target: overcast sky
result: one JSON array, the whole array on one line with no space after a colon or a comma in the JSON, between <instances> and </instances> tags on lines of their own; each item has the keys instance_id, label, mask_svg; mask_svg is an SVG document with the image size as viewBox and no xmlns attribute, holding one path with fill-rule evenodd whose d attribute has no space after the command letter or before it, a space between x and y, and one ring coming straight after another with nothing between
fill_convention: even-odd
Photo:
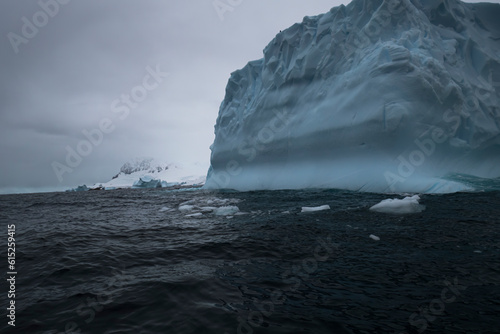
<instances>
[{"instance_id":1,"label":"overcast sky","mask_svg":"<svg viewBox=\"0 0 500 334\"><path fill-rule=\"evenodd\" d=\"M219 3L233 4L217 11L212 0L41 0L1 0L0 5L0 86L0 193L65 189L79 185L107 181L116 174L123 163L135 157L154 157L173 162L202 162L208 166L215 121L230 73L241 68L249 61L261 58L263 49L279 31L299 22L307 15L317 15L348 1L334 0L219 0ZM68 149L87 154L80 160L71 160L73 167L67 164ZM91 146L80 144L86 139L85 131L94 141ZM54 171L54 163L59 169L59 178Z\"/></svg>"}]
</instances>

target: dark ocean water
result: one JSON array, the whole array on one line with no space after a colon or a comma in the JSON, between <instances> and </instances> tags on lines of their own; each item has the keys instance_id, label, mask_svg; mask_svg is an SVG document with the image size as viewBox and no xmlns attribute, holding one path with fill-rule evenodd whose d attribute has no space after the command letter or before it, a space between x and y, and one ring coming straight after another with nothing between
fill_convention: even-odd
<instances>
[{"instance_id":1,"label":"dark ocean water","mask_svg":"<svg viewBox=\"0 0 500 334\"><path fill-rule=\"evenodd\" d=\"M500 333L500 192L487 192L421 196L426 209L420 213L401 216L370 212L369 207L384 199L398 196L337 191L218 192L147 190L118 190L101 192L61 193L0 196L0 217L4 243L2 271L7 272L7 225L16 224L16 310L15 327L7 325L8 285L2 280L0 301L3 313L0 329L2 333L376 333ZM185 217L207 207L237 206L245 214L229 216L216 215L207 209L198 217ZM331 210L312 213L300 213L302 206L330 205ZM195 206L180 211L180 204ZM370 238L372 234L380 237L379 242Z\"/></svg>"}]
</instances>

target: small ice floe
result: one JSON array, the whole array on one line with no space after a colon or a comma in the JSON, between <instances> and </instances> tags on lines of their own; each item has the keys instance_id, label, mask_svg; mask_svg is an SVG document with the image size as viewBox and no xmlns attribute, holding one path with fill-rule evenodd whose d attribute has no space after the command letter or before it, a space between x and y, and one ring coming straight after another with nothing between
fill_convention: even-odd
<instances>
[{"instance_id":1,"label":"small ice floe","mask_svg":"<svg viewBox=\"0 0 500 334\"><path fill-rule=\"evenodd\" d=\"M203 216L203 214L201 213L195 213L193 214L185 215L185 217L190 218L199 218Z\"/></svg>"},{"instance_id":2,"label":"small ice floe","mask_svg":"<svg viewBox=\"0 0 500 334\"><path fill-rule=\"evenodd\" d=\"M290 214L290 211L283 211L282 214Z\"/></svg>"},{"instance_id":3,"label":"small ice floe","mask_svg":"<svg viewBox=\"0 0 500 334\"><path fill-rule=\"evenodd\" d=\"M188 211L192 211L195 207L194 205L182 205L178 207L179 211L184 212Z\"/></svg>"},{"instance_id":4,"label":"small ice floe","mask_svg":"<svg viewBox=\"0 0 500 334\"><path fill-rule=\"evenodd\" d=\"M235 216L239 216L246 215L250 214L247 212L237 212L233 215Z\"/></svg>"},{"instance_id":5,"label":"small ice floe","mask_svg":"<svg viewBox=\"0 0 500 334\"><path fill-rule=\"evenodd\" d=\"M377 204L371 207L369 210L383 213L402 214L416 213L421 212L425 210L425 206L419 204L420 197L417 195L410 197L406 197L403 199L388 199L384 200Z\"/></svg>"},{"instance_id":6,"label":"small ice floe","mask_svg":"<svg viewBox=\"0 0 500 334\"><path fill-rule=\"evenodd\" d=\"M158 211L160 212L171 211L172 209L168 207L163 207Z\"/></svg>"},{"instance_id":7,"label":"small ice floe","mask_svg":"<svg viewBox=\"0 0 500 334\"><path fill-rule=\"evenodd\" d=\"M216 216L231 216L239 212L239 208L236 206L225 206L217 208L214 212Z\"/></svg>"},{"instance_id":8,"label":"small ice floe","mask_svg":"<svg viewBox=\"0 0 500 334\"><path fill-rule=\"evenodd\" d=\"M218 208L216 207L201 207L200 210L201 208L202 212L212 212L216 210Z\"/></svg>"},{"instance_id":9,"label":"small ice floe","mask_svg":"<svg viewBox=\"0 0 500 334\"><path fill-rule=\"evenodd\" d=\"M206 199L204 202L208 205L213 206L215 205L220 206L224 206L230 204L235 204L240 202L241 200L233 198L229 198L223 199L215 197L209 199Z\"/></svg>"},{"instance_id":10,"label":"small ice floe","mask_svg":"<svg viewBox=\"0 0 500 334\"><path fill-rule=\"evenodd\" d=\"M328 205L322 205L324 206L312 207L302 207L302 213L307 212L315 212L319 211L330 210L330 206Z\"/></svg>"},{"instance_id":11,"label":"small ice floe","mask_svg":"<svg viewBox=\"0 0 500 334\"><path fill-rule=\"evenodd\" d=\"M368 237L371 238L372 240L379 241L380 241L380 238L377 236L372 234Z\"/></svg>"},{"instance_id":12,"label":"small ice floe","mask_svg":"<svg viewBox=\"0 0 500 334\"><path fill-rule=\"evenodd\" d=\"M197 199L193 199L186 201L179 204L179 208L180 207L188 205L192 205L195 204L196 200Z\"/></svg>"},{"instance_id":13,"label":"small ice floe","mask_svg":"<svg viewBox=\"0 0 500 334\"><path fill-rule=\"evenodd\" d=\"M479 250L475 250L474 253L482 254L481 253L483 252Z\"/></svg>"}]
</instances>

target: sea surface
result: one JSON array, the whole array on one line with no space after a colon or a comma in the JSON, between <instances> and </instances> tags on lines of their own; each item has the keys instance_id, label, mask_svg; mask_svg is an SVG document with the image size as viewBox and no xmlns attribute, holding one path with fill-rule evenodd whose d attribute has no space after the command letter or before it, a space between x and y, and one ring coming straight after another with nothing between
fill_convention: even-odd
<instances>
[{"instance_id":1,"label":"sea surface","mask_svg":"<svg viewBox=\"0 0 500 334\"><path fill-rule=\"evenodd\" d=\"M425 211L401 216L369 211L369 207L387 198L403 198L399 195L360 193L332 190L249 192L209 192L202 190L178 190L151 189L15 195L0 195L0 220L3 234L2 269L7 279L7 225L15 225L16 260L15 301L15 327L8 325L9 285L4 278L1 287L1 333L215 333L220 334L255 333L500 333L500 191L420 196ZM302 213L300 208L330 205L330 210Z\"/></svg>"}]
</instances>

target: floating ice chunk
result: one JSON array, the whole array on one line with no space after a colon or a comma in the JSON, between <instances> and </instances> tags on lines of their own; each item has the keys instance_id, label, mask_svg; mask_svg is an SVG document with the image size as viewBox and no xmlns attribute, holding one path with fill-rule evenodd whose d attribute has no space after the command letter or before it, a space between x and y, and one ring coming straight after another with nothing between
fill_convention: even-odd
<instances>
[{"instance_id":1,"label":"floating ice chunk","mask_svg":"<svg viewBox=\"0 0 500 334\"><path fill-rule=\"evenodd\" d=\"M380 241L380 238L378 236L372 234L369 236L372 240L379 241Z\"/></svg>"},{"instance_id":2,"label":"floating ice chunk","mask_svg":"<svg viewBox=\"0 0 500 334\"><path fill-rule=\"evenodd\" d=\"M132 188L161 188L162 186L162 182L161 180L155 179L148 175L145 175L141 177L140 176L139 180L135 181L132 186Z\"/></svg>"},{"instance_id":3,"label":"floating ice chunk","mask_svg":"<svg viewBox=\"0 0 500 334\"><path fill-rule=\"evenodd\" d=\"M290 211L283 211L282 214L290 214Z\"/></svg>"},{"instance_id":4,"label":"floating ice chunk","mask_svg":"<svg viewBox=\"0 0 500 334\"><path fill-rule=\"evenodd\" d=\"M216 214L214 215L223 216L230 216L236 214L238 211L239 213L239 208L236 206L225 206L217 208L214 212Z\"/></svg>"},{"instance_id":5,"label":"floating ice chunk","mask_svg":"<svg viewBox=\"0 0 500 334\"><path fill-rule=\"evenodd\" d=\"M192 218L198 218L203 216L203 214L201 213L193 213L195 214L190 214L185 216L185 217Z\"/></svg>"},{"instance_id":6,"label":"floating ice chunk","mask_svg":"<svg viewBox=\"0 0 500 334\"><path fill-rule=\"evenodd\" d=\"M179 206L179 211L184 212L188 211L192 211L195 207L194 205L183 205Z\"/></svg>"},{"instance_id":7,"label":"floating ice chunk","mask_svg":"<svg viewBox=\"0 0 500 334\"><path fill-rule=\"evenodd\" d=\"M479 254L483 252L479 250L475 250L474 253L478 253Z\"/></svg>"},{"instance_id":8,"label":"floating ice chunk","mask_svg":"<svg viewBox=\"0 0 500 334\"><path fill-rule=\"evenodd\" d=\"M302 211L300 212L315 212L319 211L330 210L330 206L328 205L322 205L324 206L312 207L302 207Z\"/></svg>"},{"instance_id":9,"label":"floating ice chunk","mask_svg":"<svg viewBox=\"0 0 500 334\"><path fill-rule=\"evenodd\" d=\"M216 210L218 208L216 207L201 207L200 209L204 212L212 212Z\"/></svg>"},{"instance_id":10,"label":"floating ice chunk","mask_svg":"<svg viewBox=\"0 0 500 334\"><path fill-rule=\"evenodd\" d=\"M420 197L417 195L410 197L406 197L403 199L386 199L375 205L370 208L371 211L386 213L399 214L405 214L422 212L425 208L425 206L419 204Z\"/></svg>"},{"instance_id":11,"label":"floating ice chunk","mask_svg":"<svg viewBox=\"0 0 500 334\"><path fill-rule=\"evenodd\" d=\"M195 204L196 200L197 199L192 199L187 201L186 201L179 204L180 208L182 206L191 205Z\"/></svg>"},{"instance_id":12,"label":"floating ice chunk","mask_svg":"<svg viewBox=\"0 0 500 334\"><path fill-rule=\"evenodd\" d=\"M223 206L223 205L239 203L241 200L233 198L229 198L223 199L215 197L207 199L204 201L207 205L211 206L218 205Z\"/></svg>"},{"instance_id":13,"label":"floating ice chunk","mask_svg":"<svg viewBox=\"0 0 500 334\"><path fill-rule=\"evenodd\" d=\"M250 213L246 212L238 212L233 215L237 216L247 215Z\"/></svg>"},{"instance_id":14,"label":"floating ice chunk","mask_svg":"<svg viewBox=\"0 0 500 334\"><path fill-rule=\"evenodd\" d=\"M172 209L168 207L163 207L158 211L160 212L171 211Z\"/></svg>"}]
</instances>

